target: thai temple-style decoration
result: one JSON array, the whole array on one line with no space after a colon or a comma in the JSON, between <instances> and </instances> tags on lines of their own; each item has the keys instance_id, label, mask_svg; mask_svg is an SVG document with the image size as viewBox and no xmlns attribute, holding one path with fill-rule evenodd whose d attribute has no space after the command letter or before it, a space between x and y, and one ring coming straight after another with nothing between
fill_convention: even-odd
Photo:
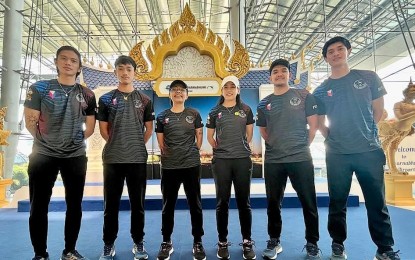
<instances>
[{"instance_id":1,"label":"thai temple-style decoration","mask_svg":"<svg viewBox=\"0 0 415 260\"><path fill-rule=\"evenodd\" d=\"M168 56L175 55L183 48L189 46L196 48L201 54L210 56L214 62L214 70L216 77L223 78L228 75L232 74L240 78L244 76L250 69L250 62L248 53L242 45L237 41L233 39L234 51L232 57L229 48L220 37L207 28L200 22L196 20L187 3L179 20L163 31L161 35L155 37L152 42L147 48L144 55L142 51L144 41L137 43L130 51L130 56L137 62L136 79L144 81L159 79L163 74L163 66L160 66Z\"/></svg>"}]
</instances>

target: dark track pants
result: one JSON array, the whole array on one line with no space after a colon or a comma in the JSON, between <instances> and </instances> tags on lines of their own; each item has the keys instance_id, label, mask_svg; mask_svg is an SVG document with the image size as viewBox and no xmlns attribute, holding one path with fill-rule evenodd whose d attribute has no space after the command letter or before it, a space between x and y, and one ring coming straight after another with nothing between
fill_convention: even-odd
<instances>
[{"instance_id":1,"label":"dark track pants","mask_svg":"<svg viewBox=\"0 0 415 260\"><path fill-rule=\"evenodd\" d=\"M264 167L266 191L268 204L267 212L268 216L268 233L271 238L280 238L282 228L281 207L287 180L289 176L292 185L297 194L302 206L305 224L305 238L307 242L316 243L319 239L319 227L317 206L314 179L314 167L311 161L302 161L304 162L284 163L265 163Z\"/></svg>"},{"instance_id":2,"label":"dark track pants","mask_svg":"<svg viewBox=\"0 0 415 260\"><path fill-rule=\"evenodd\" d=\"M113 244L117 237L119 226L118 220L120 203L125 181L127 186L130 203L131 215L130 224L131 222L130 232L134 243L138 243L142 241L144 237L144 232L145 216L144 207L146 188L146 163L121 163L119 164L104 164L104 215L103 240L105 244Z\"/></svg>"},{"instance_id":3,"label":"dark track pants","mask_svg":"<svg viewBox=\"0 0 415 260\"><path fill-rule=\"evenodd\" d=\"M217 203L216 208L216 212L217 228L219 241L223 242L227 242L228 229L229 207L232 183L234 184L235 196L239 213L239 218L241 230L242 238L245 239L251 240L252 215L250 201L250 191L252 172L252 161L248 156L247 158L229 159L214 158L212 161L212 171L215 182Z\"/></svg>"},{"instance_id":4,"label":"dark track pants","mask_svg":"<svg viewBox=\"0 0 415 260\"><path fill-rule=\"evenodd\" d=\"M174 212L180 186L183 182L183 185L190 211L192 228L192 234L194 238L194 242L200 242L203 235L204 235L203 224L203 218L201 200L201 190L200 181L201 175L200 170L200 166L194 166L196 167L177 169L162 169L161 184L161 189L163 198L162 221L162 230L163 241L167 242L171 240L171 235L173 231L174 223Z\"/></svg>"},{"instance_id":5,"label":"dark track pants","mask_svg":"<svg viewBox=\"0 0 415 260\"><path fill-rule=\"evenodd\" d=\"M82 206L81 206L83 195L85 182L87 163L87 157L83 156L68 158L60 158L37 154L33 154L29 156L28 174L29 178L30 207L29 228L30 236L34 250L35 255L45 255L47 248L48 220L48 208L52 193L52 189L57 178L58 173L60 172L65 189L66 213L64 232L65 246L65 250L68 251L75 249L76 243L80 229L82 214Z\"/></svg>"},{"instance_id":6,"label":"dark track pants","mask_svg":"<svg viewBox=\"0 0 415 260\"><path fill-rule=\"evenodd\" d=\"M369 231L372 239L382 252L391 250L394 243L390 218L385 202L384 170L383 167L386 162L385 156L382 149L374 151L356 154L333 154L328 152L326 156L327 172L330 201L329 207L328 228L330 235L334 242L342 244L346 240L347 236L346 214L347 208L347 199L350 191L353 173L355 173L362 190L365 200L365 204L367 211Z\"/></svg>"}]
</instances>

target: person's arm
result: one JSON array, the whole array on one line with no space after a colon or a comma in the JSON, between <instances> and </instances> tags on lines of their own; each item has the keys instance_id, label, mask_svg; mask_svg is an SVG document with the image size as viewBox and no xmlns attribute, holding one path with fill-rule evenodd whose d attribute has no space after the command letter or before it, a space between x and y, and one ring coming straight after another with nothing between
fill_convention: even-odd
<instances>
[{"instance_id":1,"label":"person's arm","mask_svg":"<svg viewBox=\"0 0 415 260\"><path fill-rule=\"evenodd\" d=\"M95 115L85 116L85 125L86 127L84 133L84 139L86 139L90 137L93 134L95 127L96 122Z\"/></svg>"},{"instance_id":2,"label":"person's arm","mask_svg":"<svg viewBox=\"0 0 415 260\"><path fill-rule=\"evenodd\" d=\"M327 138L329 133L329 129L326 125L325 122L326 119L326 115L318 115L318 128L321 133L323 136L323 137Z\"/></svg>"},{"instance_id":3,"label":"person's arm","mask_svg":"<svg viewBox=\"0 0 415 260\"><path fill-rule=\"evenodd\" d=\"M203 127L199 127L201 128L197 128L196 131L196 144L198 149L200 150L202 145L203 137Z\"/></svg>"},{"instance_id":4,"label":"person's arm","mask_svg":"<svg viewBox=\"0 0 415 260\"><path fill-rule=\"evenodd\" d=\"M153 129L153 121L146 121L145 124L144 140L144 144L145 142L146 144L151 137Z\"/></svg>"},{"instance_id":5,"label":"person's arm","mask_svg":"<svg viewBox=\"0 0 415 260\"><path fill-rule=\"evenodd\" d=\"M100 133L102 137L105 141L108 141L109 137L108 124L108 122L104 121L99 121L99 125Z\"/></svg>"},{"instance_id":6,"label":"person's arm","mask_svg":"<svg viewBox=\"0 0 415 260\"><path fill-rule=\"evenodd\" d=\"M158 132L156 133L157 139L162 156L163 155L165 151L164 140L164 133L160 133Z\"/></svg>"},{"instance_id":7,"label":"person's arm","mask_svg":"<svg viewBox=\"0 0 415 260\"><path fill-rule=\"evenodd\" d=\"M266 127L259 127L260 133L263 139L266 141L268 140L268 136Z\"/></svg>"},{"instance_id":8,"label":"person's arm","mask_svg":"<svg viewBox=\"0 0 415 260\"><path fill-rule=\"evenodd\" d=\"M33 109L25 107L24 109L25 121L26 128L33 137L35 138L38 125L40 115L40 111Z\"/></svg>"},{"instance_id":9,"label":"person's arm","mask_svg":"<svg viewBox=\"0 0 415 260\"><path fill-rule=\"evenodd\" d=\"M217 144L215 138L214 139L215 129L213 128L207 128L207 139L209 143L212 147L212 148L216 148Z\"/></svg>"},{"instance_id":10,"label":"person's arm","mask_svg":"<svg viewBox=\"0 0 415 260\"><path fill-rule=\"evenodd\" d=\"M375 123L378 123L380 120L383 114L384 106L384 100L383 96L373 100L372 103L373 116Z\"/></svg>"},{"instance_id":11,"label":"person's arm","mask_svg":"<svg viewBox=\"0 0 415 260\"><path fill-rule=\"evenodd\" d=\"M246 125L246 134L247 142L250 143L252 139L253 135L253 127L254 125L252 124L248 124L250 125Z\"/></svg>"},{"instance_id":12,"label":"person's arm","mask_svg":"<svg viewBox=\"0 0 415 260\"><path fill-rule=\"evenodd\" d=\"M315 135L319 125L318 117L320 117L316 114L307 117L307 121L309 128L308 130L309 134L308 139L309 137L309 144L311 144L315 137Z\"/></svg>"}]
</instances>

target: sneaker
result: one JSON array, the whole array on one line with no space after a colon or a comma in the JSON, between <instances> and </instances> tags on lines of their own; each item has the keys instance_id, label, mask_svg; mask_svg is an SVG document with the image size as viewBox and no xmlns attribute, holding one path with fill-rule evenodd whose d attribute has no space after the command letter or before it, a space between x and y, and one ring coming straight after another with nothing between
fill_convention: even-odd
<instances>
[{"instance_id":1,"label":"sneaker","mask_svg":"<svg viewBox=\"0 0 415 260\"><path fill-rule=\"evenodd\" d=\"M115 255L115 248L114 244L109 244L111 245L104 245L103 253L101 255L99 259L100 260L113 260Z\"/></svg>"},{"instance_id":2,"label":"sneaker","mask_svg":"<svg viewBox=\"0 0 415 260\"><path fill-rule=\"evenodd\" d=\"M254 250L253 249L254 244L255 246L255 242L251 240L247 240L245 239L244 238L243 243L239 244L242 246L243 254L243 259L256 259L256 255Z\"/></svg>"},{"instance_id":3,"label":"sneaker","mask_svg":"<svg viewBox=\"0 0 415 260\"><path fill-rule=\"evenodd\" d=\"M332 254L330 259L333 260L345 260L347 259L347 255L346 255L344 246L341 244L340 244L333 242L331 248L332 246Z\"/></svg>"},{"instance_id":4,"label":"sneaker","mask_svg":"<svg viewBox=\"0 0 415 260\"><path fill-rule=\"evenodd\" d=\"M230 255L228 250L228 246L230 246L230 243L226 242L218 242L217 245L218 246L217 253L217 258L220 259L230 259Z\"/></svg>"},{"instance_id":5,"label":"sneaker","mask_svg":"<svg viewBox=\"0 0 415 260\"><path fill-rule=\"evenodd\" d=\"M60 260L88 260L88 258L83 257L77 250L73 250L67 253L66 254L62 253Z\"/></svg>"},{"instance_id":6,"label":"sneaker","mask_svg":"<svg viewBox=\"0 0 415 260\"><path fill-rule=\"evenodd\" d=\"M399 251L399 250L395 252L393 251L389 251L381 253L378 251L377 250L376 255L374 259L375 260L400 260Z\"/></svg>"},{"instance_id":7,"label":"sneaker","mask_svg":"<svg viewBox=\"0 0 415 260\"><path fill-rule=\"evenodd\" d=\"M263 252L262 254L263 258L268 259L276 259L279 252L280 254L283 250L279 240L275 238L271 238L271 239L267 241L267 247Z\"/></svg>"},{"instance_id":8,"label":"sneaker","mask_svg":"<svg viewBox=\"0 0 415 260\"><path fill-rule=\"evenodd\" d=\"M205 251L201 242L198 242L193 244L193 259L196 260L205 260L206 258L206 256Z\"/></svg>"},{"instance_id":9,"label":"sneaker","mask_svg":"<svg viewBox=\"0 0 415 260\"><path fill-rule=\"evenodd\" d=\"M145 249L144 246L143 242L138 242L140 243L135 243L133 247L132 252L134 255L134 260L148 259L148 254Z\"/></svg>"},{"instance_id":10,"label":"sneaker","mask_svg":"<svg viewBox=\"0 0 415 260\"><path fill-rule=\"evenodd\" d=\"M170 256L174 251L173 247L171 242L162 242L160 248L157 258L159 260L166 260L170 259Z\"/></svg>"},{"instance_id":11,"label":"sneaker","mask_svg":"<svg viewBox=\"0 0 415 260\"><path fill-rule=\"evenodd\" d=\"M47 252L44 256L36 255L31 259L33 260L49 260L49 255Z\"/></svg>"},{"instance_id":12,"label":"sneaker","mask_svg":"<svg viewBox=\"0 0 415 260\"><path fill-rule=\"evenodd\" d=\"M308 243L303 247L306 249L307 255L307 259L311 260L320 259L321 259L320 254L320 250L316 244L310 242L306 242Z\"/></svg>"}]
</instances>

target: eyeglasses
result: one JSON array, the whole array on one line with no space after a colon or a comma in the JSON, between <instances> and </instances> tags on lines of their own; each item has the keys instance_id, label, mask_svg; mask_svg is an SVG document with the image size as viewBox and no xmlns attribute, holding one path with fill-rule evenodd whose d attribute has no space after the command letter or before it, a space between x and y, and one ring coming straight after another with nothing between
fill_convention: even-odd
<instances>
[{"instance_id":1,"label":"eyeglasses","mask_svg":"<svg viewBox=\"0 0 415 260\"><path fill-rule=\"evenodd\" d=\"M181 93L185 92L185 89L183 88L178 87L180 88L172 88L171 87L170 92Z\"/></svg>"}]
</instances>

